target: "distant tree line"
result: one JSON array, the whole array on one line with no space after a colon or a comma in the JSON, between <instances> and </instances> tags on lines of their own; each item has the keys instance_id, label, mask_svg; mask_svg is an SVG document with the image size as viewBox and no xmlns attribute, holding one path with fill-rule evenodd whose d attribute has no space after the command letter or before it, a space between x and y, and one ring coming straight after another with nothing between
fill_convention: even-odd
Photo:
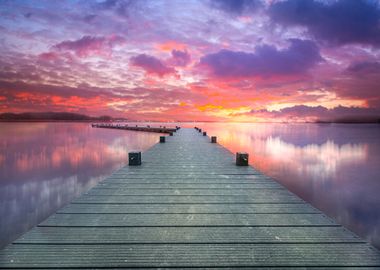
<instances>
[{"instance_id":1,"label":"distant tree line","mask_svg":"<svg viewBox=\"0 0 380 270\"><path fill-rule=\"evenodd\" d=\"M62 121L66 120L75 121L83 121L100 120L104 121L113 120L113 118L109 116L92 117L87 115L67 112L27 112L25 113L4 113L0 114L0 120L7 121L14 121L27 120L32 121L47 120Z\"/></svg>"}]
</instances>

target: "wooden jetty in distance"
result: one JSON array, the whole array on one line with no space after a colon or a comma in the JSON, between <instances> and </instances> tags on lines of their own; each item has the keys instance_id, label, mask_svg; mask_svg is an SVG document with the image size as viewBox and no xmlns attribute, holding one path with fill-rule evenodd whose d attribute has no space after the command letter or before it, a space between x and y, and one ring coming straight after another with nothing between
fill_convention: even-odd
<instances>
[{"instance_id":1,"label":"wooden jetty in distance","mask_svg":"<svg viewBox=\"0 0 380 270\"><path fill-rule=\"evenodd\" d=\"M233 268L237 267L279 269L295 268L332 269L380 269L380 255L379 251L286 189L278 183L249 166L236 166L235 156L219 144L211 142L210 138L199 130L182 128L163 143L158 143L142 154L141 166L127 166L117 171L77 198L8 246L0 252L0 268L70 269L171 268ZM248 156L243 153L237 156L239 165L246 165Z\"/></svg>"},{"instance_id":2,"label":"wooden jetty in distance","mask_svg":"<svg viewBox=\"0 0 380 270\"><path fill-rule=\"evenodd\" d=\"M150 132L163 133L167 133L169 134L177 131L180 127L176 126L175 128L168 128L165 126L156 127L152 127L149 125L145 126L141 126L135 125L136 126L131 126L127 124L120 124L100 123L96 123L98 124L93 124L91 125L92 127L101 128L120 129L125 130L139 131Z\"/></svg>"}]
</instances>

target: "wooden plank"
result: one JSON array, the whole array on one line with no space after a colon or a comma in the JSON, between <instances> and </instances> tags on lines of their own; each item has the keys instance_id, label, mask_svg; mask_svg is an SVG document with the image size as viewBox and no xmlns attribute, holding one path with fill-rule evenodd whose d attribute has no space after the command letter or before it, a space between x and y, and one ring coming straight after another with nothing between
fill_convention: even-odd
<instances>
[{"instance_id":1,"label":"wooden plank","mask_svg":"<svg viewBox=\"0 0 380 270\"><path fill-rule=\"evenodd\" d=\"M40 226L129 226L336 226L336 224L322 214L259 214L261 213L253 214L168 214L163 214L54 214L40 224Z\"/></svg>"},{"instance_id":2,"label":"wooden plank","mask_svg":"<svg viewBox=\"0 0 380 270\"><path fill-rule=\"evenodd\" d=\"M225 174L219 173L221 174L203 175L179 175L169 174L164 171L159 175L148 175L144 174L138 175L127 175L127 177L122 174L116 174L118 175L113 174L109 176L106 180L113 179L141 179L139 178L148 179L166 179L189 180L193 179L202 180L212 179L213 180L235 180L242 181L249 180L256 181L265 180L269 180L273 181L269 177L258 174Z\"/></svg>"},{"instance_id":3,"label":"wooden plank","mask_svg":"<svg viewBox=\"0 0 380 270\"><path fill-rule=\"evenodd\" d=\"M129 227L52 227L37 227L24 235L15 242L19 244L25 243L34 244L72 244L76 243L99 244L160 243L255 243L257 244L264 243L341 243L358 242L363 243L364 241L340 227L321 227L316 227Z\"/></svg>"},{"instance_id":4,"label":"wooden plank","mask_svg":"<svg viewBox=\"0 0 380 270\"><path fill-rule=\"evenodd\" d=\"M324 267L333 266L338 267L353 266L362 267L367 266L380 267L378 252L366 244L357 243L327 244L298 244L173 244L157 244L99 245L36 245L22 244L12 245L1 252L0 263L2 268L17 267L21 268L68 267L98 268L105 267L185 267Z\"/></svg>"},{"instance_id":5,"label":"wooden plank","mask_svg":"<svg viewBox=\"0 0 380 270\"><path fill-rule=\"evenodd\" d=\"M169 214L182 213L191 213L195 214L210 213L242 213L240 214L256 213L320 213L318 210L306 204L190 204L114 204L87 204L70 204L63 208L57 211L57 213L125 213L123 214L132 213L165 213Z\"/></svg>"},{"instance_id":6,"label":"wooden plank","mask_svg":"<svg viewBox=\"0 0 380 270\"><path fill-rule=\"evenodd\" d=\"M223 196L222 195L208 196L194 195L188 196L184 195L162 196L158 195L154 196L149 195L147 196L140 195L120 196L115 196L111 195L107 196L97 196L83 195L77 199L73 200L74 203L79 203L83 202L88 203L135 203L164 203L179 204L183 203L187 204L192 203L229 203L242 204L246 203L250 204L255 203L303 203L302 200L294 196L289 195L265 196L258 194L256 197L240 195Z\"/></svg>"},{"instance_id":7,"label":"wooden plank","mask_svg":"<svg viewBox=\"0 0 380 270\"><path fill-rule=\"evenodd\" d=\"M120 188L135 189L143 189L147 188L154 189L212 189L254 189L277 188L285 188L275 183L212 183L183 183L179 182L171 183L164 182L152 183L130 182L102 182L97 185L94 189L105 188L109 188L116 189Z\"/></svg>"},{"instance_id":8,"label":"wooden plank","mask_svg":"<svg viewBox=\"0 0 380 270\"><path fill-rule=\"evenodd\" d=\"M100 183L164 183L170 184L174 183L193 184L191 183L197 184L208 183L231 184L237 183L266 184L272 184L277 182L270 182L266 180L261 180L259 179L255 180L239 178L216 178L210 177L206 178L194 177L173 177L173 175L168 175L167 178L164 174L156 177L154 176L144 176L122 177L113 177L108 178Z\"/></svg>"},{"instance_id":9,"label":"wooden plank","mask_svg":"<svg viewBox=\"0 0 380 270\"><path fill-rule=\"evenodd\" d=\"M89 191L86 194L94 196L106 195L119 196L135 195L137 196L141 195L148 196L171 196L175 195L194 196L241 196L264 197L268 196L277 197L291 197L290 192L282 188L248 189L203 189L185 189L181 188L159 189L155 188L133 189L124 188L114 189L94 188Z\"/></svg>"}]
</instances>

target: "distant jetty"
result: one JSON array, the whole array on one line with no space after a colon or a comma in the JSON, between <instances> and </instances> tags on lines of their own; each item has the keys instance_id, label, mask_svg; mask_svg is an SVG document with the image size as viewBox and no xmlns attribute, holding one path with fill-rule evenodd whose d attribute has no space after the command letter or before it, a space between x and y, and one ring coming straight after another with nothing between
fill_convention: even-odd
<instances>
[{"instance_id":1,"label":"distant jetty","mask_svg":"<svg viewBox=\"0 0 380 270\"><path fill-rule=\"evenodd\" d=\"M149 126L151 125L144 126L132 125L133 126L126 124L127 125L117 124L103 123L100 123L96 124L92 124L92 127L99 128L121 129L124 130L141 131L150 132L163 133L167 133L171 135L172 136L174 131L175 133L180 127L178 126L173 127L175 128L169 128L165 126L153 127Z\"/></svg>"}]
</instances>

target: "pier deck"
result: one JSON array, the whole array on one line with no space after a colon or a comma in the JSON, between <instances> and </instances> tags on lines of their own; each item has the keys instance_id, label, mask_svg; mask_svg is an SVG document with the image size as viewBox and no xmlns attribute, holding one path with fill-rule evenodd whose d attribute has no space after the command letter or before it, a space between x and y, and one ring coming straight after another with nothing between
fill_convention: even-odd
<instances>
[{"instance_id":1,"label":"pier deck","mask_svg":"<svg viewBox=\"0 0 380 270\"><path fill-rule=\"evenodd\" d=\"M180 129L164 143L157 144L143 154L143 164L139 166L127 166L121 169L61 209L0 252L0 268L69 268L73 269L100 268L138 268L228 267L292 268L380 268L380 252L370 245L327 217L276 182L251 167L239 167L234 164L234 155L218 144L210 143L210 139L191 129Z\"/></svg>"}]
</instances>

